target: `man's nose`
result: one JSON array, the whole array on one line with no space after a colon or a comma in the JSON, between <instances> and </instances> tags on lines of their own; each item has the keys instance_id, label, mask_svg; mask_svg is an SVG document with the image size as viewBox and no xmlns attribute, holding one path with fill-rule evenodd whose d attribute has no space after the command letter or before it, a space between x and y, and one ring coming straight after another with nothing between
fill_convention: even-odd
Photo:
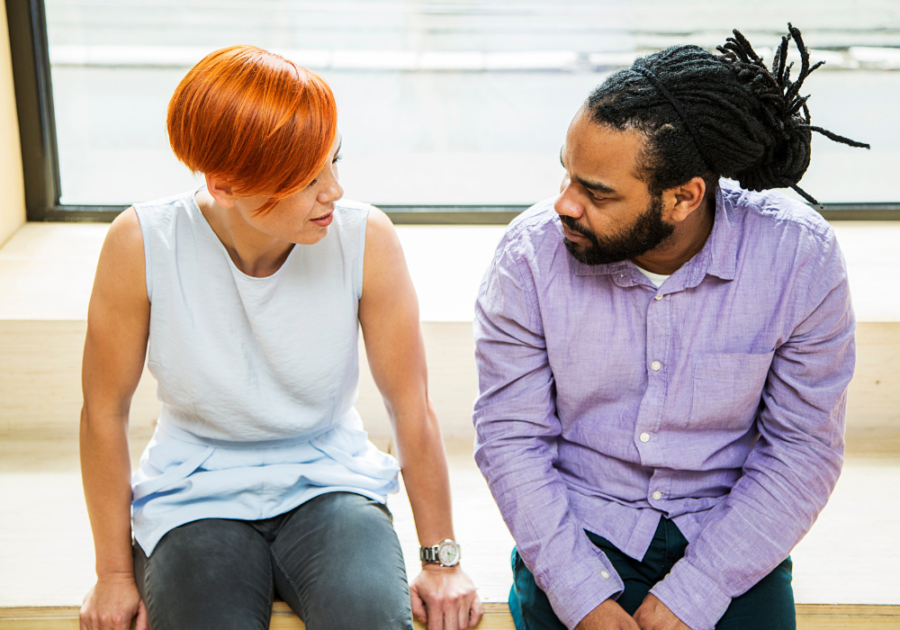
<instances>
[{"instance_id":1,"label":"man's nose","mask_svg":"<svg viewBox=\"0 0 900 630\"><path fill-rule=\"evenodd\" d=\"M563 183L561 192L554 205L554 209L558 214L571 217L578 220L582 215L584 210L574 191L570 181L566 178Z\"/></svg>"}]
</instances>

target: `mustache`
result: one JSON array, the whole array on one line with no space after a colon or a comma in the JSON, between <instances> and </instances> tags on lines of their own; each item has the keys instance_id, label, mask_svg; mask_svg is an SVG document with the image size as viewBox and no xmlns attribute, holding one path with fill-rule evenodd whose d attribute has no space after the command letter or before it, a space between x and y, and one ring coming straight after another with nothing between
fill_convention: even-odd
<instances>
[{"instance_id":1,"label":"mustache","mask_svg":"<svg viewBox=\"0 0 900 630\"><path fill-rule=\"evenodd\" d=\"M560 215L560 219L568 229L591 239L592 241L596 238L593 232L577 223L575 219L566 215Z\"/></svg>"}]
</instances>

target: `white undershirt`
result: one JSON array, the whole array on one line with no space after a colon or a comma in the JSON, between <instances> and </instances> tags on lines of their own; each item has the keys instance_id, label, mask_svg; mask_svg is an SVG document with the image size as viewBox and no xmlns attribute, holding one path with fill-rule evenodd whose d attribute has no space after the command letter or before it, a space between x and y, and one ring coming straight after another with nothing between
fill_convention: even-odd
<instances>
[{"instance_id":1,"label":"white undershirt","mask_svg":"<svg viewBox=\"0 0 900 630\"><path fill-rule=\"evenodd\" d=\"M644 269L639 266L635 265L640 272L644 275L658 288L671 276L669 275L663 275L650 272Z\"/></svg>"}]
</instances>

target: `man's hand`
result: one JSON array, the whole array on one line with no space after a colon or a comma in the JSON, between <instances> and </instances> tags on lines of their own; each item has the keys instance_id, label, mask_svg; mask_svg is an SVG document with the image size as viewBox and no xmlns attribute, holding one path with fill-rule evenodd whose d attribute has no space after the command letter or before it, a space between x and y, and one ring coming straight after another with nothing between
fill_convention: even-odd
<instances>
[{"instance_id":1,"label":"man's hand","mask_svg":"<svg viewBox=\"0 0 900 630\"><path fill-rule=\"evenodd\" d=\"M419 622L427 625L427 630L463 630L477 626L481 619L483 611L481 603L471 579L458 567L444 567L427 563L410 586L412 612Z\"/></svg>"},{"instance_id":2,"label":"man's hand","mask_svg":"<svg viewBox=\"0 0 900 630\"><path fill-rule=\"evenodd\" d=\"M689 626L685 624L673 613L657 598L653 594L648 594L643 601L641 605L635 613L634 618L641 630L690 630Z\"/></svg>"},{"instance_id":3,"label":"man's hand","mask_svg":"<svg viewBox=\"0 0 900 630\"><path fill-rule=\"evenodd\" d=\"M599 605L592 611L576 626L576 630L641 630L641 626L615 601L611 599L607 599Z\"/></svg>"},{"instance_id":4,"label":"man's hand","mask_svg":"<svg viewBox=\"0 0 900 630\"><path fill-rule=\"evenodd\" d=\"M98 579L97 583L87 594L80 612L80 629L85 630L129 630L132 626L132 620L136 618L135 630L149 630L147 613L132 576L110 576L110 577Z\"/></svg>"}]
</instances>

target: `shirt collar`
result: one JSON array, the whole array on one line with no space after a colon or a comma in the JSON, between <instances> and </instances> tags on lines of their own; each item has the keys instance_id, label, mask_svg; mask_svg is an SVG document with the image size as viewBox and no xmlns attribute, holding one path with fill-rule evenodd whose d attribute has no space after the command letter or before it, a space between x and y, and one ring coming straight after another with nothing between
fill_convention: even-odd
<instances>
[{"instance_id":1,"label":"shirt collar","mask_svg":"<svg viewBox=\"0 0 900 630\"><path fill-rule=\"evenodd\" d=\"M710 235L701 251L675 273L686 272L685 285L690 287L697 286L708 273L724 280L733 280L736 272L739 237L739 226L735 220L735 211L731 199L724 196L720 185L716 192L716 206L714 224ZM610 275L619 286L629 286L642 282L635 274L640 274L633 262L629 260L603 265L592 266L581 263L568 256L574 266L576 276Z\"/></svg>"}]
</instances>

